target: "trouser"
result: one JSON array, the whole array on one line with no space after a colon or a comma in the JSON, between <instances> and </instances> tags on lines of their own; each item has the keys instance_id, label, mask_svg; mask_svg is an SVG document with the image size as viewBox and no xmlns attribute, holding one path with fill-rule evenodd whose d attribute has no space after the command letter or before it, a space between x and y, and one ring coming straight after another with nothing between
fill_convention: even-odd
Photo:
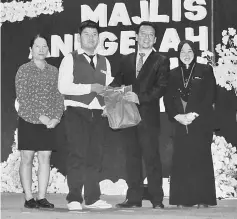
<instances>
[{"instance_id":1,"label":"trouser","mask_svg":"<svg viewBox=\"0 0 237 219\"><path fill-rule=\"evenodd\" d=\"M140 124L138 126L129 128L123 130L126 149L125 153L126 155L127 185L128 183L127 199L131 202L141 202L143 194L143 187L142 164L142 158L143 158L147 175L148 183L148 191L151 197L151 201L154 205L162 202L164 197L162 186L162 168L160 159L159 146L159 140L158 136L159 130L157 127L151 127Z\"/></svg>"},{"instance_id":2,"label":"trouser","mask_svg":"<svg viewBox=\"0 0 237 219\"><path fill-rule=\"evenodd\" d=\"M69 189L69 193L66 198L68 202L77 201L81 203L83 202L82 193L82 188L84 184L84 196L85 204L89 205L95 202L100 199L99 174L101 170L102 160L102 150L105 137L104 133L106 122L106 118L101 116L103 110L92 110L86 109L79 107L67 107L65 114L65 122L67 145L68 152L67 157L67 181Z\"/></svg>"}]
</instances>

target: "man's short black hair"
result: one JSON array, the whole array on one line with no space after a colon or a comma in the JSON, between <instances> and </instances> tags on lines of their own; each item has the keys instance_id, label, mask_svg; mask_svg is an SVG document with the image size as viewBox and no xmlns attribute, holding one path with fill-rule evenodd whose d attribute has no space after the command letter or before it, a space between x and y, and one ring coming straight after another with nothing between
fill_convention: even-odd
<instances>
[{"instance_id":1,"label":"man's short black hair","mask_svg":"<svg viewBox=\"0 0 237 219\"><path fill-rule=\"evenodd\" d=\"M84 29L87 28L93 28L97 30L98 34L100 33L100 29L99 24L95 22L90 20L85 20L87 21L83 21L80 26L79 29L79 34L81 34Z\"/></svg>"},{"instance_id":2,"label":"man's short black hair","mask_svg":"<svg viewBox=\"0 0 237 219\"><path fill-rule=\"evenodd\" d=\"M137 27L136 30L136 34L138 34L141 26L150 26L154 29L155 33L155 37L156 36L157 30L157 28L155 24L151 22L147 21L145 21L141 22Z\"/></svg>"}]
</instances>

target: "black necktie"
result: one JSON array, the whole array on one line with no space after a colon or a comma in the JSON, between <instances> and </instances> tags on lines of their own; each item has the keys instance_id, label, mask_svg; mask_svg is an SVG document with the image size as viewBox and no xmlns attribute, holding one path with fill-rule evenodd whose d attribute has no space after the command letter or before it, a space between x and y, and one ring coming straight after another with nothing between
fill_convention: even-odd
<instances>
[{"instance_id":1,"label":"black necktie","mask_svg":"<svg viewBox=\"0 0 237 219\"><path fill-rule=\"evenodd\" d=\"M93 69L95 69L95 66L93 61L94 55L89 55L85 53L84 53L86 56L90 58L90 62L89 62Z\"/></svg>"}]
</instances>

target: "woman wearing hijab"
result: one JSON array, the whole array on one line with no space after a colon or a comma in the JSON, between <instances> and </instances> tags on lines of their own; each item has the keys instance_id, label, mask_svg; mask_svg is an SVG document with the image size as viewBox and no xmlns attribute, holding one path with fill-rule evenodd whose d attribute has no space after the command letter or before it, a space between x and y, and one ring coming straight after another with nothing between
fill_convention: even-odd
<instances>
[{"instance_id":1,"label":"woman wearing hijab","mask_svg":"<svg viewBox=\"0 0 237 219\"><path fill-rule=\"evenodd\" d=\"M165 101L166 110L170 119L174 122L175 129L174 144L174 151L172 161L170 188L170 204L180 207L190 206L207 207L210 205L216 205L215 183L213 166L211 148L213 133L213 106L215 98L216 88L216 81L211 66L200 64L196 62L196 54L193 42L185 40L179 43L178 48L179 67L173 69L170 73L169 83L165 97Z\"/></svg>"}]
</instances>

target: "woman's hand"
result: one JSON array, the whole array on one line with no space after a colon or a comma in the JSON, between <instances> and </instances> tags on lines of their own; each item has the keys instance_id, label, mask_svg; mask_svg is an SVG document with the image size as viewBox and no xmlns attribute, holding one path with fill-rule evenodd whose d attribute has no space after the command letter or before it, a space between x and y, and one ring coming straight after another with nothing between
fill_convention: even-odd
<instances>
[{"instance_id":1,"label":"woman's hand","mask_svg":"<svg viewBox=\"0 0 237 219\"><path fill-rule=\"evenodd\" d=\"M51 129L49 128L55 128L56 126L60 121L57 119L53 119L51 120L50 120L47 126L47 128Z\"/></svg>"},{"instance_id":2,"label":"woman's hand","mask_svg":"<svg viewBox=\"0 0 237 219\"><path fill-rule=\"evenodd\" d=\"M186 115L187 114L179 114L174 117L176 121L177 121L181 124L183 125L187 125L191 124L192 120L188 119Z\"/></svg>"},{"instance_id":3,"label":"woman's hand","mask_svg":"<svg viewBox=\"0 0 237 219\"><path fill-rule=\"evenodd\" d=\"M190 112L190 113L185 114L188 119L192 121L198 117L199 115L198 114L194 112Z\"/></svg>"},{"instance_id":4,"label":"woman's hand","mask_svg":"<svg viewBox=\"0 0 237 219\"><path fill-rule=\"evenodd\" d=\"M50 121L50 118L44 115L41 115L39 118L40 122L45 125L47 126Z\"/></svg>"},{"instance_id":5,"label":"woman's hand","mask_svg":"<svg viewBox=\"0 0 237 219\"><path fill-rule=\"evenodd\" d=\"M197 113L188 113L186 114L179 114L174 117L176 120L177 121L183 125L190 125L193 121L193 120L199 116Z\"/></svg>"}]
</instances>

